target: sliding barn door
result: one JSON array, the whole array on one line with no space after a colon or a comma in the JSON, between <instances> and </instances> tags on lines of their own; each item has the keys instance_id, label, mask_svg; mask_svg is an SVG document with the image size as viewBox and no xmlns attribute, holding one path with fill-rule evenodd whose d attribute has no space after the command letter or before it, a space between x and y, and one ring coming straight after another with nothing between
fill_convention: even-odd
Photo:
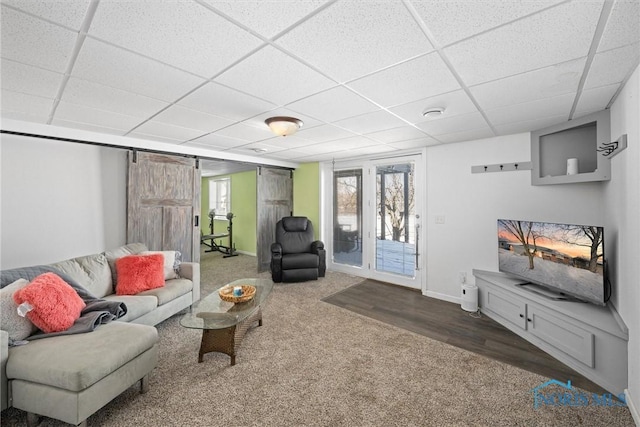
<instances>
[{"instance_id":1,"label":"sliding barn door","mask_svg":"<svg viewBox=\"0 0 640 427\"><path fill-rule=\"evenodd\" d=\"M200 170L196 167L196 159L142 152L129 152L128 187L127 243L142 242L151 250L177 250L181 252L183 261L198 262L200 257L200 229L199 225L200 205Z\"/></svg>"},{"instance_id":2,"label":"sliding barn door","mask_svg":"<svg viewBox=\"0 0 640 427\"><path fill-rule=\"evenodd\" d=\"M257 237L258 272L269 270L271 257L270 252L270 245L275 242L275 228L276 222L285 216L291 216L293 208L293 186L292 171L288 170L268 168L263 166L258 168L257 179L257 220L258 224Z\"/></svg>"}]
</instances>

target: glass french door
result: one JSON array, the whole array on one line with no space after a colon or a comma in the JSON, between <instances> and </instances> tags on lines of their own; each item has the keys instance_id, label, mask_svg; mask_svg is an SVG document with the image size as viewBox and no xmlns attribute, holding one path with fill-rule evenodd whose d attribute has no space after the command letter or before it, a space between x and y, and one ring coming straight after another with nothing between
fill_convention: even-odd
<instances>
[{"instance_id":1,"label":"glass french door","mask_svg":"<svg viewBox=\"0 0 640 427\"><path fill-rule=\"evenodd\" d=\"M332 268L358 275L415 288L421 289L421 248L420 223L422 204L420 193L416 191L416 185L419 180L419 156L365 162L361 167L335 167L331 174L333 195L332 218L332 243L331 256Z\"/></svg>"}]
</instances>

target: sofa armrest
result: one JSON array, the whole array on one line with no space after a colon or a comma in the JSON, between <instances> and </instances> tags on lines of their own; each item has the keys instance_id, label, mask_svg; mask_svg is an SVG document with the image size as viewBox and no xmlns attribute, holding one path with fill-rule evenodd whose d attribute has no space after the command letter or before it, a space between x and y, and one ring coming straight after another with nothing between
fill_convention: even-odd
<instances>
[{"instance_id":1,"label":"sofa armrest","mask_svg":"<svg viewBox=\"0 0 640 427\"><path fill-rule=\"evenodd\" d=\"M7 409L9 405L8 386L8 380L6 374L6 366L8 358L8 348L9 336L8 331L0 330L0 348L1 362L0 373L1 379L0 387L1 385L0 396L1 410Z\"/></svg>"},{"instance_id":2,"label":"sofa armrest","mask_svg":"<svg viewBox=\"0 0 640 427\"><path fill-rule=\"evenodd\" d=\"M324 244L322 241L318 240L311 243L311 252L317 254L319 254L319 251L324 249Z\"/></svg>"},{"instance_id":3,"label":"sofa armrest","mask_svg":"<svg viewBox=\"0 0 640 427\"><path fill-rule=\"evenodd\" d=\"M282 256L283 249L281 244L279 243L272 243L270 249L272 256Z\"/></svg>"},{"instance_id":4,"label":"sofa armrest","mask_svg":"<svg viewBox=\"0 0 640 427\"><path fill-rule=\"evenodd\" d=\"M200 300L200 264L192 262L183 262L180 264L179 273L180 277L191 280L193 284L193 289L192 293L193 297L192 301L194 303Z\"/></svg>"}]
</instances>

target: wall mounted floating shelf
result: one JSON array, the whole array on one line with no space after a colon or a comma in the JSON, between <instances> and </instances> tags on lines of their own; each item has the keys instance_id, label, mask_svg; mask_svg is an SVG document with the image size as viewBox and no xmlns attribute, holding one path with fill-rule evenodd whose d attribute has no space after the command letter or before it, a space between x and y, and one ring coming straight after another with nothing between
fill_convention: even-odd
<instances>
[{"instance_id":1,"label":"wall mounted floating shelf","mask_svg":"<svg viewBox=\"0 0 640 427\"><path fill-rule=\"evenodd\" d=\"M471 172L474 173L501 172L527 170L531 170L532 166L531 161L523 162L504 163L488 165L479 165L471 167Z\"/></svg>"}]
</instances>

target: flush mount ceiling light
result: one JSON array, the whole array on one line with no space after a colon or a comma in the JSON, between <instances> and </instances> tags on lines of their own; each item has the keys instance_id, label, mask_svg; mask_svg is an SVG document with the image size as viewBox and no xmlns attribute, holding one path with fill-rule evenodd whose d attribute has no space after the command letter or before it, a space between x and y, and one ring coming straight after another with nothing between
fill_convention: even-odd
<instances>
[{"instance_id":1,"label":"flush mount ceiling light","mask_svg":"<svg viewBox=\"0 0 640 427\"><path fill-rule=\"evenodd\" d=\"M288 136L293 134L304 124L301 120L291 117L280 116L276 117L272 117L265 120L265 122L269 127L275 135L284 136Z\"/></svg>"},{"instance_id":2,"label":"flush mount ceiling light","mask_svg":"<svg viewBox=\"0 0 640 427\"><path fill-rule=\"evenodd\" d=\"M428 118L432 118L443 114L445 110L445 108L441 107L432 107L434 108L429 108L423 112L423 116Z\"/></svg>"}]
</instances>

